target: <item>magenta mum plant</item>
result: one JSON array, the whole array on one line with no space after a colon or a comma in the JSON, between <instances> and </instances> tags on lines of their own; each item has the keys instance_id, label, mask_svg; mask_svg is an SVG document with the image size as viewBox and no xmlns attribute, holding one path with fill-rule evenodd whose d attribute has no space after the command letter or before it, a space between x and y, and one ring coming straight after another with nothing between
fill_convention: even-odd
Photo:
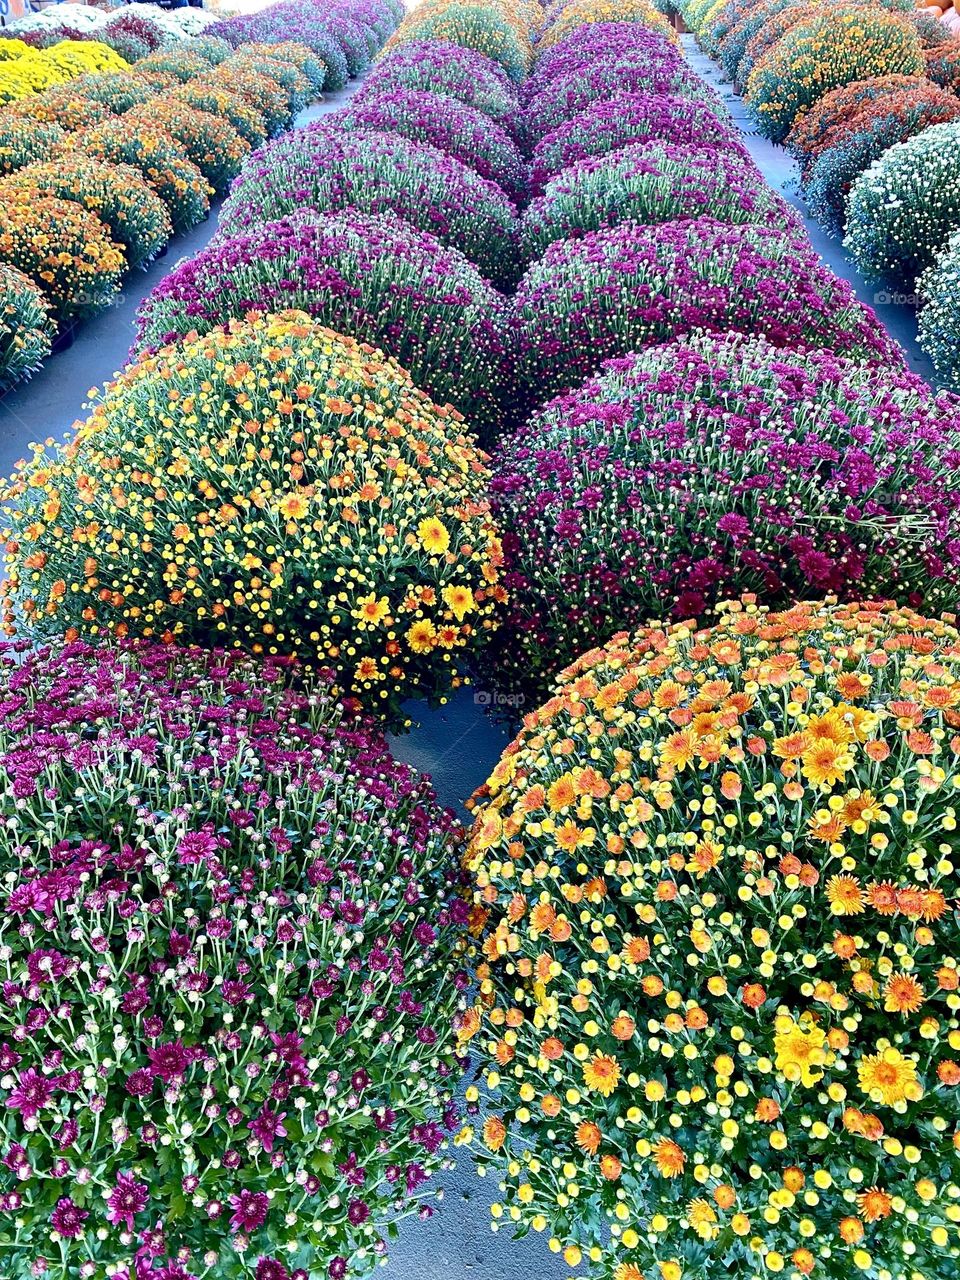
<instances>
[{"instance_id":1,"label":"magenta mum plant","mask_svg":"<svg viewBox=\"0 0 960 1280\"><path fill-rule=\"evenodd\" d=\"M517 276L517 218L515 206L499 186L429 144L370 130L344 131L321 122L270 143L251 155L222 208L219 225L223 235L231 235L302 210L333 211L352 209L365 213L394 215L461 252L495 285L511 283Z\"/></svg>"},{"instance_id":2,"label":"magenta mum plant","mask_svg":"<svg viewBox=\"0 0 960 1280\"><path fill-rule=\"evenodd\" d=\"M652 67L682 67L686 61L679 48L667 41L658 33L632 22L610 22L585 25L577 28L563 39L540 53L531 74L522 84L521 93L525 101L529 101L555 81L571 73L623 56L645 57Z\"/></svg>"},{"instance_id":3,"label":"magenta mum plant","mask_svg":"<svg viewBox=\"0 0 960 1280\"><path fill-rule=\"evenodd\" d=\"M552 81L535 97L529 100L523 114L522 129L524 140L530 151L550 132L595 102L624 94L637 92L674 95L707 105L717 117L724 118L727 113L719 97L685 64L669 59L662 62L652 60L643 54L625 55L580 67Z\"/></svg>"},{"instance_id":4,"label":"magenta mum plant","mask_svg":"<svg viewBox=\"0 0 960 1280\"><path fill-rule=\"evenodd\" d=\"M410 372L415 384L441 403L449 402L465 416L468 428L489 437L502 429L506 392L511 372L511 341L509 304L462 254L393 217L362 214L350 209L338 213L293 215L217 242L177 267L152 292L138 310L138 350L158 348L191 332L203 333L252 312L305 311L335 331L382 349Z\"/></svg>"},{"instance_id":5,"label":"magenta mum plant","mask_svg":"<svg viewBox=\"0 0 960 1280\"><path fill-rule=\"evenodd\" d=\"M61 648L0 653L0 780L4 915L0 935L5 977L0 1014L0 1227L7 1280L112 1276L126 1280L188 1280L213 1274L226 1280L335 1280L369 1271L385 1251L389 1224L405 1215L430 1212L424 1189L458 1120L450 1092L458 1071L450 1023L466 981L457 968L465 916L451 822L424 781L394 761L373 729L344 715L322 680L295 691L280 665L160 646L116 649L69 644Z\"/></svg>"},{"instance_id":6,"label":"magenta mum plant","mask_svg":"<svg viewBox=\"0 0 960 1280\"><path fill-rule=\"evenodd\" d=\"M723 149L706 146L679 146L648 140L574 163L549 181L543 194L525 210L521 227L521 245L528 261L541 255L554 242L630 221L650 225L706 216L726 224L778 225L794 237L802 233L802 222L789 204L766 184L753 162Z\"/></svg>"},{"instance_id":7,"label":"magenta mum plant","mask_svg":"<svg viewBox=\"0 0 960 1280\"><path fill-rule=\"evenodd\" d=\"M733 130L708 105L674 95L639 92L618 94L596 101L546 134L537 144L532 153L529 186L531 196L541 195L548 181L570 165L593 156L606 155L632 144L649 141L678 146L712 147L739 158L746 169L754 168L749 152Z\"/></svg>"},{"instance_id":8,"label":"magenta mum plant","mask_svg":"<svg viewBox=\"0 0 960 1280\"><path fill-rule=\"evenodd\" d=\"M531 408L588 377L607 359L699 329L763 334L777 346L832 349L835 353L903 367L903 352L885 332L873 312L859 303L851 286L834 275L819 259L804 237L791 237L778 227L732 226L704 218L651 226L629 223L553 244L520 281L515 299L519 347L518 393Z\"/></svg>"},{"instance_id":9,"label":"magenta mum plant","mask_svg":"<svg viewBox=\"0 0 960 1280\"><path fill-rule=\"evenodd\" d=\"M751 592L773 607L834 593L846 599L890 598L939 613L960 603L960 399L935 395L908 371L842 359L829 351L784 351L762 338L701 334L610 361L597 378L554 401L507 439L493 460L492 503L504 537L508 600L497 644L498 661L517 679L532 678L545 690L552 673L616 632L656 619L699 617L719 601Z\"/></svg>"},{"instance_id":10,"label":"magenta mum plant","mask_svg":"<svg viewBox=\"0 0 960 1280\"><path fill-rule=\"evenodd\" d=\"M435 92L401 89L382 89L375 86L359 94L346 108L333 116L330 123L347 130L368 129L395 134L432 145L500 186L513 201L520 201L526 194L527 168L512 136L480 110Z\"/></svg>"},{"instance_id":11,"label":"magenta mum plant","mask_svg":"<svg viewBox=\"0 0 960 1280\"><path fill-rule=\"evenodd\" d=\"M364 95L400 89L433 92L474 107L513 132L519 108L516 89L500 65L479 52L445 41L410 41L392 50L375 64L364 81Z\"/></svg>"}]
</instances>

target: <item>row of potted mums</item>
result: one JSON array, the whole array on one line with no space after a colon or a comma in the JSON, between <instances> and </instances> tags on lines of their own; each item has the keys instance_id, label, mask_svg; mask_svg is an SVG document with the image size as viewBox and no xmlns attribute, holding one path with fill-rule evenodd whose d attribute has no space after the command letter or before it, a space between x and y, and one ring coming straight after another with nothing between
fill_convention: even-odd
<instances>
[{"instance_id":1,"label":"row of potted mums","mask_svg":"<svg viewBox=\"0 0 960 1280\"><path fill-rule=\"evenodd\" d=\"M940 21L897 2L822 5L803 0L693 0L679 6L705 51L714 56L742 93L762 132L786 144L799 161L802 190L813 212L832 233L845 235L844 244L863 273L882 287L886 296L919 309L919 338L944 386L960 390L960 361L956 341L960 268L960 174L957 157L960 152L960 39Z\"/></svg>"}]
</instances>

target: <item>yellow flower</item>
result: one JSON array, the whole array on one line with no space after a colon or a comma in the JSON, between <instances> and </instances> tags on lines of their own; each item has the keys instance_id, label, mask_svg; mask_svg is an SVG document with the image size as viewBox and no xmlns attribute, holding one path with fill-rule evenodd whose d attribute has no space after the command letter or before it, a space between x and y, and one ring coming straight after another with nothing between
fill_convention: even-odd
<instances>
[{"instance_id":1,"label":"yellow flower","mask_svg":"<svg viewBox=\"0 0 960 1280\"><path fill-rule=\"evenodd\" d=\"M583 1065L584 1080L587 1087L600 1093L605 1098L610 1096L614 1091L620 1079L621 1073L619 1063L615 1057L597 1052L592 1059Z\"/></svg>"},{"instance_id":2,"label":"yellow flower","mask_svg":"<svg viewBox=\"0 0 960 1280\"><path fill-rule=\"evenodd\" d=\"M683 1171L686 1160L685 1154L677 1143L669 1139L661 1139L654 1149L653 1156L655 1165L662 1176L666 1178L678 1177Z\"/></svg>"},{"instance_id":3,"label":"yellow flower","mask_svg":"<svg viewBox=\"0 0 960 1280\"><path fill-rule=\"evenodd\" d=\"M287 519L298 520L303 518L308 513L310 505L308 497L298 493L289 493L279 503L279 513Z\"/></svg>"},{"instance_id":4,"label":"yellow flower","mask_svg":"<svg viewBox=\"0 0 960 1280\"><path fill-rule=\"evenodd\" d=\"M367 626L376 626L388 616L390 611L389 599L385 596L377 597L373 593L359 599L352 615Z\"/></svg>"},{"instance_id":5,"label":"yellow flower","mask_svg":"<svg viewBox=\"0 0 960 1280\"><path fill-rule=\"evenodd\" d=\"M701 1199L695 1199L689 1204L686 1215L691 1227L702 1240L711 1242L719 1233L719 1226L716 1213L708 1201Z\"/></svg>"},{"instance_id":6,"label":"yellow flower","mask_svg":"<svg viewBox=\"0 0 960 1280\"><path fill-rule=\"evenodd\" d=\"M777 1021L774 1042L776 1056L775 1063L777 1070L781 1071L787 1079L809 1088L821 1079L823 1073L820 1069L825 1063L824 1047L827 1035L818 1026L802 1027L791 1018L781 1018Z\"/></svg>"},{"instance_id":7,"label":"yellow flower","mask_svg":"<svg viewBox=\"0 0 960 1280\"><path fill-rule=\"evenodd\" d=\"M440 520L435 517L431 517L421 521L418 526L418 536L424 548L431 554L443 554L449 548L450 542L449 534Z\"/></svg>"},{"instance_id":8,"label":"yellow flower","mask_svg":"<svg viewBox=\"0 0 960 1280\"><path fill-rule=\"evenodd\" d=\"M826 895L833 915L847 915L858 914L864 911L864 900L860 886L856 878L851 876L834 876L828 882L826 888Z\"/></svg>"},{"instance_id":9,"label":"yellow flower","mask_svg":"<svg viewBox=\"0 0 960 1280\"><path fill-rule=\"evenodd\" d=\"M914 1063L891 1046L876 1054L864 1057L858 1064L858 1080L861 1090L875 1101L891 1106L904 1101L918 1099L922 1094Z\"/></svg>"},{"instance_id":10,"label":"yellow flower","mask_svg":"<svg viewBox=\"0 0 960 1280\"><path fill-rule=\"evenodd\" d=\"M406 633L407 641L412 651L419 654L428 652L433 648L436 642L436 627L428 620L424 619L413 624Z\"/></svg>"},{"instance_id":11,"label":"yellow flower","mask_svg":"<svg viewBox=\"0 0 960 1280\"><path fill-rule=\"evenodd\" d=\"M475 609L476 605L471 587L455 585L444 588L442 595L443 599L458 621L462 621L465 614Z\"/></svg>"},{"instance_id":12,"label":"yellow flower","mask_svg":"<svg viewBox=\"0 0 960 1280\"><path fill-rule=\"evenodd\" d=\"M802 775L816 785L829 787L842 780L846 771L852 766L853 761L844 744L836 742L828 738L816 738L804 753L802 759Z\"/></svg>"}]
</instances>

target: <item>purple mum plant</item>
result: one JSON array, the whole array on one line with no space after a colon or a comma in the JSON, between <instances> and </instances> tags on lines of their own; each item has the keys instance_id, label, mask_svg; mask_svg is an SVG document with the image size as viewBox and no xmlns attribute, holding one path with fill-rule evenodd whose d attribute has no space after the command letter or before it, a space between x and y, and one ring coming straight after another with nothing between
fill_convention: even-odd
<instances>
[{"instance_id":1,"label":"purple mum plant","mask_svg":"<svg viewBox=\"0 0 960 1280\"><path fill-rule=\"evenodd\" d=\"M550 82L539 94L528 102L523 115L523 136L530 152L550 132L595 102L624 94L637 92L674 95L708 106L721 119L727 116L726 109L717 95L686 65L669 59L661 63L642 55L624 55L579 68Z\"/></svg>"},{"instance_id":2,"label":"purple mum plant","mask_svg":"<svg viewBox=\"0 0 960 1280\"><path fill-rule=\"evenodd\" d=\"M749 592L775 607L833 592L847 599L889 598L939 613L960 603L960 399L933 395L925 384L907 371L850 361L827 351L784 351L762 338L700 334L609 362L599 377L553 402L504 443L494 462L493 502L504 537L509 598L497 649L514 678L532 675L542 690L555 670L611 635L657 617L698 617L719 601Z\"/></svg>"},{"instance_id":3,"label":"purple mum plant","mask_svg":"<svg viewBox=\"0 0 960 1280\"><path fill-rule=\"evenodd\" d=\"M323 122L267 144L249 158L220 213L221 235L231 235L301 210L330 211L352 209L366 213L395 215L464 254L497 286L514 281L517 273L517 217L514 205L497 185L431 145L390 134L366 130L347 133Z\"/></svg>"},{"instance_id":4,"label":"purple mum plant","mask_svg":"<svg viewBox=\"0 0 960 1280\"><path fill-rule=\"evenodd\" d=\"M731 127L718 117L708 105L677 96L651 93L626 93L598 100L570 119L564 121L540 140L532 152L529 188L531 195L542 194L546 183L569 165L592 156L606 155L631 144L650 141L679 146L712 147L741 158L745 164L751 163L749 152Z\"/></svg>"},{"instance_id":5,"label":"purple mum plant","mask_svg":"<svg viewBox=\"0 0 960 1280\"><path fill-rule=\"evenodd\" d=\"M651 225L706 215L722 223L779 225L795 236L802 233L802 221L783 198L771 191L751 159L711 147L677 146L649 140L573 164L548 182L545 193L533 202L522 217L521 242L527 260L540 256L553 242L630 221Z\"/></svg>"},{"instance_id":6,"label":"purple mum plant","mask_svg":"<svg viewBox=\"0 0 960 1280\"><path fill-rule=\"evenodd\" d=\"M521 87L522 97L528 102L561 77L622 56L647 57L652 67L684 66L684 56L678 47L664 40L659 34L633 22L609 22L591 24L577 28L563 39L542 52L536 59L534 70Z\"/></svg>"},{"instance_id":7,"label":"purple mum plant","mask_svg":"<svg viewBox=\"0 0 960 1280\"><path fill-rule=\"evenodd\" d=\"M410 41L390 51L374 65L364 83L364 94L406 89L433 92L459 101L478 110L512 130L519 109L516 89L500 65L479 52L445 41Z\"/></svg>"},{"instance_id":8,"label":"purple mum plant","mask_svg":"<svg viewBox=\"0 0 960 1280\"><path fill-rule=\"evenodd\" d=\"M346 717L323 680L294 690L279 665L159 646L92 649L76 642L60 648L1 652L0 735L5 982L0 1010L0 1216L10 1252L50 1280L106 1274L144 1280L193 1280L212 1271L225 1280L298 1280L364 1274L385 1254L387 1226L403 1216L430 1213L424 1189L458 1120L450 1092L458 1073L451 1026L466 981L457 965L467 908L461 896L451 821L425 782L394 760L369 724Z\"/></svg>"},{"instance_id":9,"label":"purple mum plant","mask_svg":"<svg viewBox=\"0 0 960 1280\"><path fill-rule=\"evenodd\" d=\"M381 348L407 368L416 384L437 400L450 402L466 417L468 426L484 435L496 434L502 425L505 391L510 373L510 332L508 304L463 255L393 217L363 214L350 209L339 213L293 215L220 241L175 268L139 308L137 350L155 349L193 332L203 333L251 311L278 312L293 308L307 312L335 331Z\"/></svg>"},{"instance_id":10,"label":"purple mum plant","mask_svg":"<svg viewBox=\"0 0 960 1280\"><path fill-rule=\"evenodd\" d=\"M703 218L652 226L626 223L572 240L555 242L521 279L515 299L519 345L519 394L531 408L591 375L605 359L700 329L764 334L777 346L833 349L836 353L903 367L903 353L870 311L859 303L851 286L828 270L803 238L790 236L778 227L733 226Z\"/></svg>"},{"instance_id":11,"label":"purple mum plant","mask_svg":"<svg viewBox=\"0 0 960 1280\"><path fill-rule=\"evenodd\" d=\"M380 89L375 85L356 96L351 104L332 118L330 123L347 130L366 129L395 134L432 145L501 187L513 201L518 202L525 196L527 181L526 165L510 134L478 109L437 93L402 89Z\"/></svg>"}]
</instances>

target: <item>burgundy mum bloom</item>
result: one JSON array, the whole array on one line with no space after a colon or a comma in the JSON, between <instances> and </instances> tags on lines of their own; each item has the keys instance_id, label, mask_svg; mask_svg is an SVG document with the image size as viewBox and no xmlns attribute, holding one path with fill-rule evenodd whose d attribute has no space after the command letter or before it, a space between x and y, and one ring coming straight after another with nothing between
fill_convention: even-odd
<instances>
[{"instance_id":1,"label":"burgundy mum bloom","mask_svg":"<svg viewBox=\"0 0 960 1280\"><path fill-rule=\"evenodd\" d=\"M82 1234L83 1224L89 1216L88 1211L76 1205L70 1197L64 1197L59 1199L51 1215L51 1224L54 1230L65 1239L72 1239Z\"/></svg>"},{"instance_id":2,"label":"burgundy mum bloom","mask_svg":"<svg viewBox=\"0 0 960 1280\"><path fill-rule=\"evenodd\" d=\"M245 1189L230 1197L230 1204L234 1211L229 1223L233 1230L249 1233L261 1227L266 1219L269 1206L268 1197L263 1193L255 1193Z\"/></svg>"},{"instance_id":3,"label":"burgundy mum bloom","mask_svg":"<svg viewBox=\"0 0 960 1280\"><path fill-rule=\"evenodd\" d=\"M146 1208L149 1198L149 1189L146 1184L137 1181L132 1173L119 1173L115 1187L107 1201L108 1210L107 1219L114 1224L122 1224L130 1231L134 1230L134 1216Z\"/></svg>"},{"instance_id":4,"label":"burgundy mum bloom","mask_svg":"<svg viewBox=\"0 0 960 1280\"><path fill-rule=\"evenodd\" d=\"M29 1068L21 1074L19 1082L10 1093L6 1101L6 1106L10 1109L20 1111L25 1120L34 1118L49 1101L55 1091L52 1082L38 1073L34 1068Z\"/></svg>"}]
</instances>

